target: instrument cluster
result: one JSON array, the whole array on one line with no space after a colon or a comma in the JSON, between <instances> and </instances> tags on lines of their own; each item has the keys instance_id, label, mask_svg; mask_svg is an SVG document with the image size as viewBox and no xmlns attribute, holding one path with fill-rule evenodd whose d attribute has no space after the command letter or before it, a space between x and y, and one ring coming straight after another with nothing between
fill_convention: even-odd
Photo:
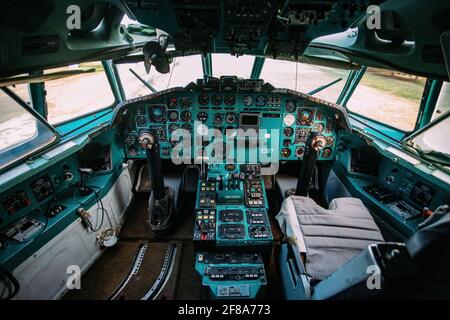
<instances>
[{"instance_id":1,"label":"instrument cluster","mask_svg":"<svg viewBox=\"0 0 450 320\"><path fill-rule=\"evenodd\" d=\"M258 79L252 84L238 84L234 86L225 86L222 79L222 86L217 86L186 89L177 88L125 102L121 107L128 109L125 121L124 139L127 158L145 158L145 150L139 146L139 136L146 132L152 133L160 144L160 154L162 158L171 158L172 150L179 140L172 142L172 134L179 129L185 129L181 132L190 133L192 150L191 158L199 157L206 146L214 143L215 137L208 129L215 129L224 136L236 132L238 128L246 129L267 130L268 143L258 147L268 154L278 150L280 161L302 159L313 136L315 146L318 146L318 160L333 160L335 155L337 132L343 126L337 126L339 118L346 119L343 109L320 100L293 91L272 89L265 91ZM193 137L201 136L201 144L194 143ZM189 137L185 134L181 139ZM225 153L224 158L229 159Z\"/></svg>"}]
</instances>

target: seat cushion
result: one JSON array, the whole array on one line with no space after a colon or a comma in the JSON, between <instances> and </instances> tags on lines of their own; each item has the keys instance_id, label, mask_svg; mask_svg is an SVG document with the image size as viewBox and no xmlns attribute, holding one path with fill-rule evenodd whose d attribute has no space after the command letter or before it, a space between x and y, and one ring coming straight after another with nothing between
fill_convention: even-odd
<instances>
[{"instance_id":1,"label":"seat cushion","mask_svg":"<svg viewBox=\"0 0 450 320\"><path fill-rule=\"evenodd\" d=\"M284 200L280 212L276 217L287 240L294 243L305 260L305 267L308 274L312 279L321 280L329 276L346 262L366 248L369 244L384 242L382 235L369 212L360 200L356 198L336 198L330 203L329 209L325 209L318 205L310 198L298 196L291 196Z\"/></svg>"}]
</instances>

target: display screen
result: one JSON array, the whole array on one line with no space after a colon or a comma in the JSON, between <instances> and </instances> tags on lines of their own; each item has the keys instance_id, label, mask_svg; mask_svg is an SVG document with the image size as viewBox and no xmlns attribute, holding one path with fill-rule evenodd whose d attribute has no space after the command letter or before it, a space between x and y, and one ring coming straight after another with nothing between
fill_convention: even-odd
<instances>
[{"instance_id":1,"label":"display screen","mask_svg":"<svg viewBox=\"0 0 450 320\"><path fill-rule=\"evenodd\" d=\"M258 126L259 122L259 117L258 115L248 114L242 114L240 119L241 121L241 126Z\"/></svg>"}]
</instances>

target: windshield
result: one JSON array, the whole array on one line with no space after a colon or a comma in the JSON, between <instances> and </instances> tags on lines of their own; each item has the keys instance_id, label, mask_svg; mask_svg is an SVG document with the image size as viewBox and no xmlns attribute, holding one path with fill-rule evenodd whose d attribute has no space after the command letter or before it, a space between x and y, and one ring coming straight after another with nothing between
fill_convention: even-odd
<instances>
[{"instance_id":1,"label":"windshield","mask_svg":"<svg viewBox=\"0 0 450 320\"><path fill-rule=\"evenodd\" d=\"M3 91L0 91L0 170L17 160L37 150L50 143L56 139L56 134L43 123ZM22 91L19 95L23 95Z\"/></svg>"},{"instance_id":2,"label":"windshield","mask_svg":"<svg viewBox=\"0 0 450 320\"><path fill-rule=\"evenodd\" d=\"M331 86L313 95L330 102L336 102L344 86L349 74L348 70L339 69L295 62L270 59L266 58L260 78L278 88L285 88L307 93L311 92L321 86L326 85L342 77L342 80Z\"/></svg>"},{"instance_id":3,"label":"windshield","mask_svg":"<svg viewBox=\"0 0 450 320\"><path fill-rule=\"evenodd\" d=\"M232 75L241 78L247 79L251 77L251 72L255 57L253 56L247 56L247 55L236 57L229 54L212 54L212 63L213 77L221 78L221 76L228 76Z\"/></svg>"},{"instance_id":4,"label":"windshield","mask_svg":"<svg viewBox=\"0 0 450 320\"><path fill-rule=\"evenodd\" d=\"M128 99L150 94L152 92L129 70L131 69L143 79L151 85L155 90L159 91L174 87L183 87L191 82L203 77L203 72L201 59L201 55L192 55L194 56L176 57L170 65L170 72L166 74L162 74L157 72L154 67L151 67L149 74L146 73L144 64L143 62L126 64L118 64L117 66L126 97Z\"/></svg>"}]
</instances>

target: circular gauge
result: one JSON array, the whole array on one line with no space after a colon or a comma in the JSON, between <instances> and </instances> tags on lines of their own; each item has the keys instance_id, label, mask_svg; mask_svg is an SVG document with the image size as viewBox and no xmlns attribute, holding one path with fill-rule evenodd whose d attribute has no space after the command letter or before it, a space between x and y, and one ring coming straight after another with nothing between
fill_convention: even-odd
<instances>
[{"instance_id":1,"label":"circular gauge","mask_svg":"<svg viewBox=\"0 0 450 320\"><path fill-rule=\"evenodd\" d=\"M129 146L128 151L129 156L132 156L133 157L138 155L138 150L134 147L130 147Z\"/></svg>"},{"instance_id":2,"label":"circular gauge","mask_svg":"<svg viewBox=\"0 0 450 320\"><path fill-rule=\"evenodd\" d=\"M324 125L325 124L320 123L316 123L315 127L315 131L321 133L323 132L325 128Z\"/></svg>"},{"instance_id":3,"label":"circular gauge","mask_svg":"<svg viewBox=\"0 0 450 320\"><path fill-rule=\"evenodd\" d=\"M287 137L289 137L293 135L294 131L292 128L293 127L285 127L283 131L284 135Z\"/></svg>"},{"instance_id":4,"label":"circular gauge","mask_svg":"<svg viewBox=\"0 0 450 320\"><path fill-rule=\"evenodd\" d=\"M214 123L217 125L221 124L223 120L223 114L221 113L216 113L214 116Z\"/></svg>"},{"instance_id":5,"label":"circular gauge","mask_svg":"<svg viewBox=\"0 0 450 320\"><path fill-rule=\"evenodd\" d=\"M284 158L289 158L291 154L291 150L288 148L283 148L280 153L282 154L280 155Z\"/></svg>"},{"instance_id":6,"label":"circular gauge","mask_svg":"<svg viewBox=\"0 0 450 320\"><path fill-rule=\"evenodd\" d=\"M169 108L174 107L178 106L177 105L177 98L175 97L171 97L173 98L169 98L167 101L167 104Z\"/></svg>"},{"instance_id":7,"label":"circular gauge","mask_svg":"<svg viewBox=\"0 0 450 320\"><path fill-rule=\"evenodd\" d=\"M332 149L328 147L327 147L323 149L321 154L322 158L327 159L331 157L332 153Z\"/></svg>"},{"instance_id":8,"label":"circular gauge","mask_svg":"<svg viewBox=\"0 0 450 320\"><path fill-rule=\"evenodd\" d=\"M164 122L165 120L165 112L163 108L159 106L154 106L151 111L151 116L152 122Z\"/></svg>"},{"instance_id":9,"label":"circular gauge","mask_svg":"<svg viewBox=\"0 0 450 320\"><path fill-rule=\"evenodd\" d=\"M232 124L235 123L236 119L236 115L233 113L227 113L226 117L226 121L228 124Z\"/></svg>"},{"instance_id":10,"label":"circular gauge","mask_svg":"<svg viewBox=\"0 0 450 320\"><path fill-rule=\"evenodd\" d=\"M261 107L266 105L267 103L267 97L263 95L259 95L259 97L258 95L255 102L255 106Z\"/></svg>"},{"instance_id":11,"label":"circular gauge","mask_svg":"<svg viewBox=\"0 0 450 320\"><path fill-rule=\"evenodd\" d=\"M187 131L190 132L192 131L192 126L190 124L186 123L185 125L184 123L181 127L182 129Z\"/></svg>"},{"instance_id":12,"label":"circular gauge","mask_svg":"<svg viewBox=\"0 0 450 320\"><path fill-rule=\"evenodd\" d=\"M181 120L184 122L190 122L192 120L192 116L191 112L187 111L183 111L181 114Z\"/></svg>"},{"instance_id":13,"label":"circular gauge","mask_svg":"<svg viewBox=\"0 0 450 320\"><path fill-rule=\"evenodd\" d=\"M178 115L179 115L177 111L170 111L168 116L169 120L169 121L173 122L178 121Z\"/></svg>"},{"instance_id":14,"label":"circular gauge","mask_svg":"<svg viewBox=\"0 0 450 320\"><path fill-rule=\"evenodd\" d=\"M222 104L222 96L218 94L214 94L211 98L211 103L216 106L218 106Z\"/></svg>"},{"instance_id":15,"label":"circular gauge","mask_svg":"<svg viewBox=\"0 0 450 320\"><path fill-rule=\"evenodd\" d=\"M284 117L283 121L286 126L292 126L295 122L295 116L292 114L288 114Z\"/></svg>"},{"instance_id":16,"label":"circular gauge","mask_svg":"<svg viewBox=\"0 0 450 320\"><path fill-rule=\"evenodd\" d=\"M329 146L334 144L334 138L332 136L328 136L327 138L326 136L326 145L330 145Z\"/></svg>"},{"instance_id":17,"label":"circular gauge","mask_svg":"<svg viewBox=\"0 0 450 320\"><path fill-rule=\"evenodd\" d=\"M299 158L301 158L304 154L305 150L303 146L298 146L300 147L297 147L295 151L295 155Z\"/></svg>"},{"instance_id":18,"label":"circular gauge","mask_svg":"<svg viewBox=\"0 0 450 320\"><path fill-rule=\"evenodd\" d=\"M136 118L136 122L138 127L145 127L147 124L147 116L144 116L140 115L142 116L137 116Z\"/></svg>"},{"instance_id":19,"label":"circular gauge","mask_svg":"<svg viewBox=\"0 0 450 320\"><path fill-rule=\"evenodd\" d=\"M306 126L310 125L313 119L313 113L312 111L307 109L302 109L304 110L300 110L298 114L298 121L301 125Z\"/></svg>"},{"instance_id":20,"label":"circular gauge","mask_svg":"<svg viewBox=\"0 0 450 320\"><path fill-rule=\"evenodd\" d=\"M296 108L296 102L294 101L287 101L285 107L286 112L290 112L289 113L295 112Z\"/></svg>"},{"instance_id":21,"label":"circular gauge","mask_svg":"<svg viewBox=\"0 0 450 320\"><path fill-rule=\"evenodd\" d=\"M289 147L291 144L291 140L289 139L284 139L283 142L283 146L285 147Z\"/></svg>"},{"instance_id":22,"label":"circular gauge","mask_svg":"<svg viewBox=\"0 0 450 320\"><path fill-rule=\"evenodd\" d=\"M248 107L249 106L253 105L253 96L249 95L245 95L247 96L244 96L242 101L244 106Z\"/></svg>"},{"instance_id":23,"label":"circular gauge","mask_svg":"<svg viewBox=\"0 0 450 320\"><path fill-rule=\"evenodd\" d=\"M125 144L129 146L131 146L135 144L137 140L137 137L133 135L128 135L125 139Z\"/></svg>"},{"instance_id":24,"label":"circular gauge","mask_svg":"<svg viewBox=\"0 0 450 320\"><path fill-rule=\"evenodd\" d=\"M205 112L199 112L197 115L197 120L201 121L202 122L206 122L208 118L208 114Z\"/></svg>"},{"instance_id":25,"label":"circular gauge","mask_svg":"<svg viewBox=\"0 0 450 320\"><path fill-rule=\"evenodd\" d=\"M236 99L235 95L226 95L224 98L224 102L226 106L231 106L235 104L236 100Z\"/></svg>"},{"instance_id":26,"label":"circular gauge","mask_svg":"<svg viewBox=\"0 0 450 320\"><path fill-rule=\"evenodd\" d=\"M168 128L170 133L171 133L179 129L181 127L177 124L170 124Z\"/></svg>"},{"instance_id":27,"label":"circular gauge","mask_svg":"<svg viewBox=\"0 0 450 320\"><path fill-rule=\"evenodd\" d=\"M206 125L202 124L198 126L197 125L196 132L197 134L201 136L207 136L208 134L208 127Z\"/></svg>"},{"instance_id":28,"label":"circular gauge","mask_svg":"<svg viewBox=\"0 0 450 320\"><path fill-rule=\"evenodd\" d=\"M198 103L201 105L207 105L209 102L209 96L206 94L202 94L198 96Z\"/></svg>"},{"instance_id":29,"label":"circular gauge","mask_svg":"<svg viewBox=\"0 0 450 320\"><path fill-rule=\"evenodd\" d=\"M192 106L192 102L190 98L188 97L182 97L180 100L180 106L183 108L190 108Z\"/></svg>"},{"instance_id":30,"label":"circular gauge","mask_svg":"<svg viewBox=\"0 0 450 320\"><path fill-rule=\"evenodd\" d=\"M324 136L320 135L315 135L311 142L312 149L313 148L317 150L321 150L326 144L326 140Z\"/></svg>"}]
</instances>

